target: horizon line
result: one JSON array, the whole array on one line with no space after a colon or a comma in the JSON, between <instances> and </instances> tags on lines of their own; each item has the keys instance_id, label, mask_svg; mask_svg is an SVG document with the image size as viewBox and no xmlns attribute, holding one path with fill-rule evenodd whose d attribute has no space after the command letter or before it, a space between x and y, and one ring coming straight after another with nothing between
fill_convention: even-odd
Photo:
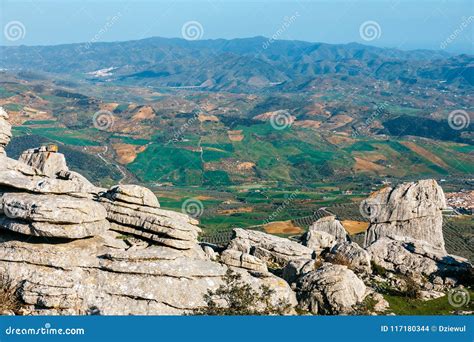
<instances>
[{"instance_id":1,"label":"horizon line","mask_svg":"<svg viewBox=\"0 0 474 342\"><path fill-rule=\"evenodd\" d=\"M318 45L316 44L337 45L357 45L377 49L383 49L403 51L407 52L424 51L437 52L453 56L464 55L470 56L471 54L467 52L451 52L440 49L419 48L411 49L403 49L399 47L384 47L365 44L354 41L343 43L316 42L296 39L292 40L286 39L274 39L270 37L266 37L261 35L256 36L228 38L209 38L205 39L189 40L182 37L174 37L152 36L143 38L124 40L102 41L90 41L65 43L29 45L25 44L13 45L0 45L0 48L37 47L54 47L72 45L87 45L108 44L132 42L154 39L173 40L177 40L184 41L191 44L195 44L200 42L213 41L218 41L223 40L223 41L246 40L261 38L265 40L269 40L273 39L274 42L280 41L281 42L297 42Z\"/></svg>"}]
</instances>

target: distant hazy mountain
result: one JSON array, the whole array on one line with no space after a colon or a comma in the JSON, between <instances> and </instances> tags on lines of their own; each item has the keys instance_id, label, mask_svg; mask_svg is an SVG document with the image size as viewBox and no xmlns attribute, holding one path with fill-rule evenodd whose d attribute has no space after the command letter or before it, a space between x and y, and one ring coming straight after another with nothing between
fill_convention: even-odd
<instances>
[{"instance_id":1,"label":"distant hazy mountain","mask_svg":"<svg viewBox=\"0 0 474 342\"><path fill-rule=\"evenodd\" d=\"M285 91L304 91L318 75L328 75L354 76L405 82L441 82L464 86L474 86L474 58L468 55L452 56L444 52L423 50L405 51L372 47L354 43L341 45L295 41L276 41L269 43L267 38L257 37L245 39L188 41L181 39L152 38L134 41L104 43L45 46L0 47L0 68L29 70L82 76L99 81L108 80L145 86L166 87L198 87L208 90L249 91L264 90L276 86Z\"/></svg>"}]
</instances>

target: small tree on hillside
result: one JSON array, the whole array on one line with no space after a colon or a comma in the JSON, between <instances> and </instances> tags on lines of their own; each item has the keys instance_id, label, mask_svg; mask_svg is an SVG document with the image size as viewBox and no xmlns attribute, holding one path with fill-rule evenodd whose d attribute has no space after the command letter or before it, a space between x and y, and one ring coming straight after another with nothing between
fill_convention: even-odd
<instances>
[{"instance_id":1,"label":"small tree on hillside","mask_svg":"<svg viewBox=\"0 0 474 342\"><path fill-rule=\"evenodd\" d=\"M261 285L258 291L254 290L250 285L242 281L242 275L228 269L223 279L225 283L220 286L214 291L209 290L204 296L204 300L208 306L194 310L194 315L282 315L288 313L292 306L285 300L279 300L276 305L272 304L271 298L275 291L267 286Z\"/></svg>"}]
</instances>

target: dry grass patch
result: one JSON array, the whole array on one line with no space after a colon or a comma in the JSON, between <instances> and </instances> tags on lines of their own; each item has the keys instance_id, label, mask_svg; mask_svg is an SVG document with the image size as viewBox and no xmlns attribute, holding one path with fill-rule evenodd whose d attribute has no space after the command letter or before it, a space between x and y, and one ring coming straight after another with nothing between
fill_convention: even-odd
<instances>
[{"instance_id":1,"label":"dry grass patch","mask_svg":"<svg viewBox=\"0 0 474 342\"><path fill-rule=\"evenodd\" d=\"M246 213L253 212L253 208L251 207L240 207L242 208L228 209L222 209L217 211L218 214L225 215L231 215L237 213Z\"/></svg>"},{"instance_id":2,"label":"dry grass patch","mask_svg":"<svg viewBox=\"0 0 474 342\"><path fill-rule=\"evenodd\" d=\"M146 148L146 146L141 146L121 143L117 143L112 145L113 148L118 157L117 160L120 164L128 164L132 162L136 159L138 153L139 153L143 152Z\"/></svg>"},{"instance_id":3,"label":"dry grass patch","mask_svg":"<svg viewBox=\"0 0 474 342\"><path fill-rule=\"evenodd\" d=\"M376 172L384 170L384 167L380 165L374 163L368 160L362 158L356 157L354 157L354 158L356 162L353 168L355 172Z\"/></svg>"},{"instance_id":4,"label":"dry grass patch","mask_svg":"<svg viewBox=\"0 0 474 342\"><path fill-rule=\"evenodd\" d=\"M299 227L295 225L294 224L291 220L287 220L289 221L277 221L266 224L263 227L266 233L273 234L299 234L303 232L302 228Z\"/></svg>"},{"instance_id":5,"label":"dry grass patch","mask_svg":"<svg viewBox=\"0 0 474 342\"><path fill-rule=\"evenodd\" d=\"M8 276L4 275L0 275L0 314L4 314L8 312L18 313L22 306L17 294L16 288L13 285L11 280Z\"/></svg>"},{"instance_id":6,"label":"dry grass patch","mask_svg":"<svg viewBox=\"0 0 474 342\"><path fill-rule=\"evenodd\" d=\"M369 225L369 222L360 221L348 220L342 220L341 223L345 229L350 235L354 235L359 233L364 232L368 229Z\"/></svg>"},{"instance_id":7,"label":"dry grass patch","mask_svg":"<svg viewBox=\"0 0 474 342\"><path fill-rule=\"evenodd\" d=\"M407 147L414 152L429 160L439 166L443 168L449 168L449 166L440 158L429 151L420 146L419 146L414 143L409 141L405 141L400 143Z\"/></svg>"},{"instance_id":8,"label":"dry grass patch","mask_svg":"<svg viewBox=\"0 0 474 342\"><path fill-rule=\"evenodd\" d=\"M228 137L230 141L234 141L239 142L243 140L244 139L244 135L241 133L244 131L240 130L229 130L228 132L227 130Z\"/></svg>"}]
</instances>

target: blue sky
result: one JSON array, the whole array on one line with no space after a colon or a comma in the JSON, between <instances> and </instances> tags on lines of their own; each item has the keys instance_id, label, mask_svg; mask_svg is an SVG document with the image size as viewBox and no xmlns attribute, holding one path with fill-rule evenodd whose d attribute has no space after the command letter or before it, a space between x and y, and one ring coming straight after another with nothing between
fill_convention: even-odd
<instances>
[{"instance_id":1,"label":"blue sky","mask_svg":"<svg viewBox=\"0 0 474 342\"><path fill-rule=\"evenodd\" d=\"M182 37L182 28L185 23L196 20L202 28L200 39L235 38L276 35L277 39L292 39L316 42L339 43L357 42L376 46L409 49L425 48L430 49L444 49L449 52L474 54L474 0L432 1L384 0L280 1L231 1L227 0L163 1L150 1L75 0L24 1L0 0L0 18L2 30L0 45L48 45L77 42L131 40L154 36L169 37ZM365 22L376 23L376 35L364 40L360 28ZM19 38L7 39L7 29L21 22Z\"/></svg>"}]
</instances>

